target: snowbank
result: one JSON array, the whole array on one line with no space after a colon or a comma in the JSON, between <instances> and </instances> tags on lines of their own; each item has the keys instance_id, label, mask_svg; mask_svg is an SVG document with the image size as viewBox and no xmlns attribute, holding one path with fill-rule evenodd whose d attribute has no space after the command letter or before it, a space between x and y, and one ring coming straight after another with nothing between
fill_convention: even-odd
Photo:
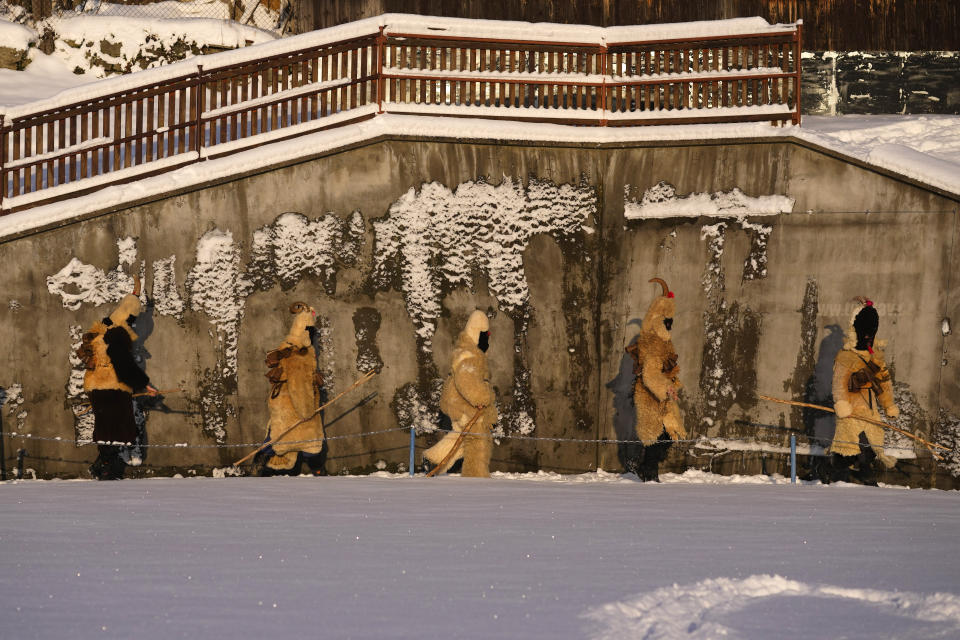
<instances>
[{"instance_id":1,"label":"snowbank","mask_svg":"<svg viewBox=\"0 0 960 640\"><path fill-rule=\"evenodd\" d=\"M937 158L913 149L905 144L881 144L870 151L866 158L868 162L940 188L956 192L960 179L960 164Z\"/></svg>"},{"instance_id":2,"label":"snowbank","mask_svg":"<svg viewBox=\"0 0 960 640\"><path fill-rule=\"evenodd\" d=\"M35 31L25 26L0 19L0 47L5 47L22 50L26 49L37 40L38 37Z\"/></svg>"}]
</instances>

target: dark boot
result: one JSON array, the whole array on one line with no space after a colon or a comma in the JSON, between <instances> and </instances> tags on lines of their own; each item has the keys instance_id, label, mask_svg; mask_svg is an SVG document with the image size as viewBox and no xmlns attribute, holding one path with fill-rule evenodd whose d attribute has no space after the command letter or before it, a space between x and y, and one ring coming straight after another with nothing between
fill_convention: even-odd
<instances>
[{"instance_id":1,"label":"dark boot","mask_svg":"<svg viewBox=\"0 0 960 640\"><path fill-rule=\"evenodd\" d=\"M314 454L306 453L301 454L302 459L313 476L326 476L327 474L325 467L326 457L326 448L324 444L323 449L318 453Z\"/></svg>"},{"instance_id":2,"label":"dark boot","mask_svg":"<svg viewBox=\"0 0 960 640\"><path fill-rule=\"evenodd\" d=\"M832 482L850 482L851 466L856 462L856 456L845 456L834 453L831 458L831 476Z\"/></svg>"},{"instance_id":3,"label":"dark boot","mask_svg":"<svg viewBox=\"0 0 960 640\"><path fill-rule=\"evenodd\" d=\"M98 445L99 456L90 468L91 475L97 480L115 480L122 479L127 465L122 459L121 454L120 447L112 445Z\"/></svg>"},{"instance_id":4,"label":"dark boot","mask_svg":"<svg viewBox=\"0 0 960 640\"><path fill-rule=\"evenodd\" d=\"M660 482L659 475L659 465L667 456L669 449L673 442L664 430L654 444L644 447L643 459L640 468L640 479L645 482L649 481Z\"/></svg>"}]
</instances>

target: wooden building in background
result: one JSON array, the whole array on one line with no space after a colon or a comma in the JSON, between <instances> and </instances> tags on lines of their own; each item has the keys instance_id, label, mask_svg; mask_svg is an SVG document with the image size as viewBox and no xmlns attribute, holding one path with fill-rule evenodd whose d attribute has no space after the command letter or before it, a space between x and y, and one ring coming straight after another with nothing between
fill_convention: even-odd
<instances>
[{"instance_id":1,"label":"wooden building in background","mask_svg":"<svg viewBox=\"0 0 960 640\"><path fill-rule=\"evenodd\" d=\"M290 0L294 5L294 31L301 32L332 26L385 13L411 13L437 16L610 26L694 21L759 16L771 22L804 21L804 49L811 51L960 51L960 2L956 0Z\"/></svg>"}]
</instances>

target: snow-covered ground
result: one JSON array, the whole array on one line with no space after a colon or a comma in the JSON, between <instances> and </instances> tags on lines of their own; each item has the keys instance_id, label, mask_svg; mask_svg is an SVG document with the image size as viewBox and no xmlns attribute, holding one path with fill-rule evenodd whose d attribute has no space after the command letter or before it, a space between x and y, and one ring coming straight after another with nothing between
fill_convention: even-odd
<instances>
[{"instance_id":1,"label":"snow-covered ground","mask_svg":"<svg viewBox=\"0 0 960 640\"><path fill-rule=\"evenodd\" d=\"M577 476L496 474L490 480L377 475L367 477L166 479L98 483L90 481L29 481L0 485L0 628L8 638L320 637L325 638L745 638L960 638L960 558L957 553L960 493L839 485L790 485L781 478L716 476L690 471L682 476L665 475L663 484L640 484L633 477L602 473Z\"/></svg>"}]
</instances>

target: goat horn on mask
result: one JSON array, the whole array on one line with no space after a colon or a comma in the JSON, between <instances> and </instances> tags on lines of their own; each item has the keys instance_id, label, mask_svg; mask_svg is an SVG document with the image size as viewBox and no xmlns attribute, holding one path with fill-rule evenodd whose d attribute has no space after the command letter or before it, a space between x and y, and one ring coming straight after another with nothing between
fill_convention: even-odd
<instances>
[{"instance_id":1,"label":"goat horn on mask","mask_svg":"<svg viewBox=\"0 0 960 640\"><path fill-rule=\"evenodd\" d=\"M289 309L291 314L295 315L302 312L307 311L309 307L303 302L298 301L292 304Z\"/></svg>"},{"instance_id":2,"label":"goat horn on mask","mask_svg":"<svg viewBox=\"0 0 960 640\"><path fill-rule=\"evenodd\" d=\"M666 282L660 278L652 278L647 282L654 283L658 283L662 288L662 293L661 295L665 297L669 297L670 292Z\"/></svg>"}]
</instances>

